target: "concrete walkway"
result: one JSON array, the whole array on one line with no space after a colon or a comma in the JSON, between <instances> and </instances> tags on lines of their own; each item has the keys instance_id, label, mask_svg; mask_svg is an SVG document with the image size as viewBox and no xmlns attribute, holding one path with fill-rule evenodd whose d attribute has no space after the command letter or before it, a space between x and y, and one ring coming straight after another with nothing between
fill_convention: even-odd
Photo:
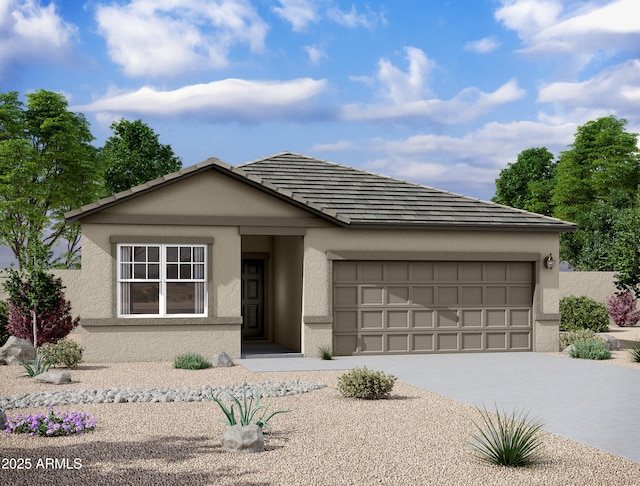
<instances>
[{"instance_id":1,"label":"concrete walkway","mask_svg":"<svg viewBox=\"0 0 640 486\"><path fill-rule=\"evenodd\" d=\"M530 417L544 420L545 430L640 463L640 370L538 353L488 353L477 354L340 357L327 361L311 358L263 358L243 359L236 361L251 371L347 370L361 365L395 375L401 381L471 405L488 408L527 409Z\"/></svg>"}]
</instances>

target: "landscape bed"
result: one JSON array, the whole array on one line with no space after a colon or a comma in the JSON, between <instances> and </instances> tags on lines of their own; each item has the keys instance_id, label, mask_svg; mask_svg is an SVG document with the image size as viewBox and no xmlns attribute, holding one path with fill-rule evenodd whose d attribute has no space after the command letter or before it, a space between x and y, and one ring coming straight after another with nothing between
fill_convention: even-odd
<instances>
[{"instance_id":1,"label":"landscape bed","mask_svg":"<svg viewBox=\"0 0 640 486\"><path fill-rule=\"evenodd\" d=\"M474 430L472 420L480 418L475 408L418 388L397 382L389 399L372 401L343 398L337 389L337 378L343 371L264 373L253 373L242 367L193 371L174 369L171 363L119 363L115 364L84 364L72 372L74 384L57 386L39 383L21 376L20 367L0 366L0 395L71 389L193 387L296 380L327 383L327 387L306 393L273 399L273 408L293 411L273 418L273 433L265 437L266 452L243 455L223 452L219 440L224 427L222 414L214 402L83 404L59 406L57 410L73 409L92 414L98 420L96 429L85 434L55 438L0 434L2 459L30 459L31 469L18 470L7 460L6 468L0 469L0 477L5 484L202 484L299 485L326 484L502 484L511 486L515 484L635 484L640 476L640 464L543 431L544 444L539 464L526 470L485 465L474 458L465 444ZM46 412L46 407L8 410L6 414Z\"/></svg>"}]
</instances>

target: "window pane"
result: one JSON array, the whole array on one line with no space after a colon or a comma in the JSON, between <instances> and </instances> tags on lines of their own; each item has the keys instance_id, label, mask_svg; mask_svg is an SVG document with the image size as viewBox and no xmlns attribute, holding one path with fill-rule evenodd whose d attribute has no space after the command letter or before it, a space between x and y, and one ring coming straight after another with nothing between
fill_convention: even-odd
<instances>
[{"instance_id":1,"label":"window pane","mask_svg":"<svg viewBox=\"0 0 640 486\"><path fill-rule=\"evenodd\" d=\"M134 278L137 279L146 279L146 265L144 264L134 264Z\"/></svg>"},{"instance_id":2,"label":"window pane","mask_svg":"<svg viewBox=\"0 0 640 486\"><path fill-rule=\"evenodd\" d=\"M166 310L167 314L202 314L204 311L204 296L202 283L190 283L174 282L166 284Z\"/></svg>"},{"instance_id":3,"label":"window pane","mask_svg":"<svg viewBox=\"0 0 640 486\"><path fill-rule=\"evenodd\" d=\"M196 262L204 262L204 247L194 247L193 250L193 261Z\"/></svg>"},{"instance_id":4,"label":"window pane","mask_svg":"<svg viewBox=\"0 0 640 486\"><path fill-rule=\"evenodd\" d=\"M191 265L189 264L181 264L180 267L180 279L191 279Z\"/></svg>"},{"instance_id":5,"label":"window pane","mask_svg":"<svg viewBox=\"0 0 640 486\"><path fill-rule=\"evenodd\" d=\"M146 247L135 247L134 252L134 261L139 262L145 262L146 260Z\"/></svg>"},{"instance_id":6,"label":"window pane","mask_svg":"<svg viewBox=\"0 0 640 486\"><path fill-rule=\"evenodd\" d=\"M159 279L160 277L160 273L159 264L149 264L148 267L148 278L151 279Z\"/></svg>"},{"instance_id":7,"label":"window pane","mask_svg":"<svg viewBox=\"0 0 640 486\"><path fill-rule=\"evenodd\" d=\"M166 257L168 262L177 262L178 260L178 247L172 246L170 246L166 248Z\"/></svg>"},{"instance_id":8,"label":"window pane","mask_svg":"<svg viewBox=\"0 0 640 486\"><path fill-rule=\"evenodd\" d=\"M194 267L194 273L193 278L196 279L203 279L204 277L204 264L195 264Z\"/></svg>"},{"instance_id":9,"label":"window pane","mask_svg":"<svg viewBox=\"0 0 640 486\"><path fill-rule=\"evenodd\" d=\"M122 246L120 249L120 256L121 262L131 262L132 260L132 247L130 246Z\"/></svg>"},{"instance_id":10,"label":"window pane","mask_svg":"<svg viewBox=\"0 0 640 486\"><path fill-rule=\"evenodd\" d=\"M123 263L125 264L121 264L121 278L124 279L131 279L132 277L132 265L127 263Z\"/></svg>"},{"instance_id":11,"label":"window pane","mask_svg":"<svg viewBox=\"0 0 640 486\"><path fill-rule=\"evenodd\" d=\"M167 267L167 273L166 278L169 279L177 279L178 277L178 265L176 264L168 264Z\"/></svg>"},{"instance_id":12,"label":"window pane","mask_svg":"<svg viewBox=\"0 0 640 486\"><path fill-rule=\"evenodd\" d=\"M180 262L190 262L191 260L191 247L180 247Z\"/></svg>"},{"instance_id":13,"label":"window pane","mask_svg":"<svg viewBox=\"0 0 640 486\"><path fill-rule=\"evenodd\" d=\"M148 247L148 261L151 262L159 262L160 260L160 248L156 246L152 247Z\"/></svg>"},{"instance_id":14,"label":"window pane","mask_svg":"<svg viewBox=\"0 0 640 486\"><path fill-rule=\"evenodd\" d=\"M155 282L132 282L122 284L123 288L129 295L128 312L124 305L125 303L123 298L122 314L159 314L159 283Z\"/></svg>"}]
</instances>

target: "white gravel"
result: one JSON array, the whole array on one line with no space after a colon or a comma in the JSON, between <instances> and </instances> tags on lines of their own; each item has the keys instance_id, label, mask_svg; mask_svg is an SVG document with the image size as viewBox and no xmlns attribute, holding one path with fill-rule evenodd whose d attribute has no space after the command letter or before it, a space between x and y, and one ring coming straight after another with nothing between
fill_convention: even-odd
<instances>
[{"instance_id":1,"label":"white gravel","mask_svg":"<svg viewBox=\"0 0 640 486\"><path fill-rule=\"evenodd\" d=\"M272 408L293 410L273 418L274 433L266 437L266 451L258 454L232 455L222 451L219 440L224 427L221 412L213 402L91 404L56 408L60 410L75 409L93 414L98 420L97 430L80 436L50 438L0 434L0 484L131 485L365 485L376 484L403 485L637 485L640 477L640 464L545 432L540 465L527 469L514 469L485 465L474 459L465 446L473 429L471 418L478 418L474 408L424 390L397 382L390 400L364 401L343 398L336 389L336 379L342 372L253 373L241 367L192 371L172 369L171 363L120 363L99 365L85 365L72 372L73 384L59 386L42 384L21 376L21 368L0 366L0 396L65 389L195 387L296 380L327 383L325 388L298 395L274 398ZM41 407L7 411L8 415L43 412ZM19 461L32 463L30 469L16 470Z\"/></svg>"}]
</instances>

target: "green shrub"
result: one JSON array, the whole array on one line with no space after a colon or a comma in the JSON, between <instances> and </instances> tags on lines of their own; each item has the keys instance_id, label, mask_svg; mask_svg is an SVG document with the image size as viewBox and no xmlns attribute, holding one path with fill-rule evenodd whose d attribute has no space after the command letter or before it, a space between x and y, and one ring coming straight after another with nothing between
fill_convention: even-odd
<instances>
[{"instance_id":1,"label":"green shrub","mask_svg":"<svg viewBox=\"0 0 640 486\"><path fill-rule=\"evenodd\" d=\"M330 348L328 347L320 347L319 350L320 359L325 360L332 360L333 358L332 352Z\"/></svg>"},{"instance_id":2,"label":"green shrub","mask_svg":"<svg viewBox=\"0 0 640 486\"><path fill-rule=\"evenodd\" d=\"M48 343L43 345L40 349L46 359L52 359L53 366L61 366L69 368L76 368L79 363L82 362L83 350L79 344L70 339L62 339L55 343Z\"/></svg>"},{"instance_id":3,"label":"green shrub","mask_svg":"<svg viewBox=\"0 0 640 486\"><path fill-rule=\"evenodd\" d=\"M582 329L589 329L595 332L606 332L608 329L609 317L606 305L587 297L568 296L560 300L560 331L568 331Z\"/></svg>"},{"instance_id":4,"label":"green shrub","mask_svg":"<svg viewBox=\"0 0 640 486\"><path fill-rule=\"evenodd\" d=\"M575 358L597 360L609 359L611 357L611 353L604 342L596 337L592 339L587 339L574 342L570 350L570 357Z\"/></svg>"},{"instance_id":5,"label":"green shrub","mask_svg":"<svg viewBox=\"0 0 640 486\"><path fill-rule=\"evenodd\" d=\"M193 353L186 353L175 358L174 363L174 368L179 369L185 369L192 370L205 369L211 367L211 363L207 361L204 357L199 354Z\"/></svg>"},{"instance_id":6,"label":"green shrub","mask_svg":"<svg viewBox=\"0 0 640 486\"><path fill-rule=\"evenodd\" d=\"M48 371L52 365L55 359L54 357L46 358L42 352L38 351L34 360L25 360L27 361L18 360L25 370L25 376L34 377Z\"/></svg>"},{"instance_id":7,"label":"green shrub","mask_svg":"<svg viewBox=\"0 0 640 486\"><path fill-rule=\"evenodd\" d=\"M629 350L631 357L634 362L640 363L640 340L635 339L637 340L631 341L630 346L631 346Z\"/></svg>"},{"instance_id":8,"label":"green shrub","mask_svg":"<svg viewBox=\"0 0 640 486\"><path fill-rule=\"evenodd\" d=\"M537 421L529 421L527 413L514 411L509 415L505 410L501 414L496 407L495 418L493 413L489 412L485 409L479 409L482 420L480 424L473 422L479 433L472 436L469 443L476 457L481 460L492 464L513 467L521 467L528 466L536 462L538 450L542 444L540 433L544 423Z\"/></svg>"},{"instance_id":9,"label":"green shrub","mask_svg":"<svg viewBox=\"0 0 640 486\"><path fill-rule=\"evenodd\" d=\"M338 389L344 396L365 399L376 399L387 398L390 394L397 378L392 375L386 375L382 372L369 370L365 367L360 368L356 368L338 377Z\"/></svg>"},{"instance_id":10,"label":"green shrub","mask_svg":"<svg viewBox=\"0 0 640 486\"><path fill-rule=\"evenodd\" d=\"M0 301L0 347L4 345L10 336L10 335L7 329L8 319L8 304L4 301Z\"/></svg>"},{"instance_id":11,"label":"green shrub","mask_svg":"<svg viewBox=\"0 0 640 486\"><path fill-rule=\"evenodd\" d=\"M596 333L590 329L578 329L565 332L560 334L560 347L562 351L568 346L572 345L576 341L588 339L592 339L596 338Z\"/></svg>"}]
</instances>

